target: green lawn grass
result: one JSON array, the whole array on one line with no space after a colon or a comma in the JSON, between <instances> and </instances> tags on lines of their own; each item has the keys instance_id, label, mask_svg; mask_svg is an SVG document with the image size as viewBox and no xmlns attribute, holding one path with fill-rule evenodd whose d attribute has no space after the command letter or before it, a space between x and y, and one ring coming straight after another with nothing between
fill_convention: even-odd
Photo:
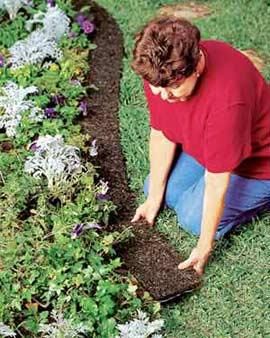
<instances>
[{"instance_id":1,"label":"green lawn grass","mask_svg":"<svg viewBox=\"0 0 270 338\"><path fill-rule=\"evenodd\" d=\"M270 337L270 267L269 261L270 253L270 213L264 215L250 223L243 226L242 231L219 242L206 270L203 287L198 291L185 295L179 302L165 306L161 312L165 320L165 337L175 338L182 337L226 337L263 338ZM125 42L126 57L124 61L124 69L121 87L121 106L119 111L121 128L121 143L126 158L129 181L132 189L138 191L138 204L143 198L141 193L143 180L149 170L148 159L148 116L140 80L130 69L130 60L134 34L140 26L153 16L158 8L164 4L174 3L176 1L148 0L98 0L116 19L123 31ZM263 71L268 81L270 77L270 64L268 60L270 56L270 27L269 23L270 1L228 0L202 1L212 8L212 15L196 21L202 33L203 38L222 39L241 49L256 49L268 64ZM169 211L165 211L159 217L157 224L158 229L165 234L174 246L187 257L198 239L178 227L175 215Z\"/></svg>"}]
</instances>

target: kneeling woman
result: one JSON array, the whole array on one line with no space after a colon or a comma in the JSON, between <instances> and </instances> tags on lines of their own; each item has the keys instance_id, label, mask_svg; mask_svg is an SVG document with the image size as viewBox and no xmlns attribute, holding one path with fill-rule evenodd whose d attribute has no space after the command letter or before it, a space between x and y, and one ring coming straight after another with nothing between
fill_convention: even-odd
<instances>
[{"instance_id":1,"label":"kneeling woman","mask_svg":"<svg viewBox=\"0 0 270 338\"><path fill-rule=\"evenodd\" d=\"M135 72L143 78L145 93L150 113L150 173L145 182L144 189L147 199L136 211L133 222L143 217L152 225L164 199L166 205L176 211L179 222L184 229L200 237L188 260L179 265L179 269L191 266L201 275L212 249L214 241L221 238L238 224L246 222L263 210L270 210L270 88L251 62L241 53L225 42L209 40L201 41L199 29L184 19L168 17L154 20L148 23L136 37L133 62L132 66Z\"/></svg>"}]
</instances>

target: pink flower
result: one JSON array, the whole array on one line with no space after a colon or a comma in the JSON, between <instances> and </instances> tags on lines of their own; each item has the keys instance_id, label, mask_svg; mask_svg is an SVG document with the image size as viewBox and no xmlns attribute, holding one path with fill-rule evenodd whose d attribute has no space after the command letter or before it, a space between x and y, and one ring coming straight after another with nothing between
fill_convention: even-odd
<instances>
[{"instance_id":1,"label":"pink flower","mask_svg":"<svg viewBox=\"0 0 270 338\"><path fill-rule=\"evenodd\" d=\"M82 28L85 34L89 34L93 33L93 32L95 28L94 24L88 20L84 20L86 21L83 21L82 26Z\"/></svg>"}]
</instances>

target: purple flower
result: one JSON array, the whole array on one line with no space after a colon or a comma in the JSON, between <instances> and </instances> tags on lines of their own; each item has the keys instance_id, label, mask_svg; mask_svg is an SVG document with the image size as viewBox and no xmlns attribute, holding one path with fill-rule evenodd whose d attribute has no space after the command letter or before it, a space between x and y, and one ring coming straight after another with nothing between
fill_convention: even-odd
<instances>
[{"instance_id":1,"label":"purple flower","mask_svg":"<svg viewBox=\"0 0 270 338\"><path fill-rule=\"evenodd\" d=\"M74 239L80 236L83 232L84 224L80 223L78 224L76 224L73 228L71 234L71 238Z\"/></svg>"},{"instance_id":2,"label":"purple flower","mask_svg":"<svg viewBox=\"0 0 270 338\"><path fill-rule=\"evenodd\" d=\"M100 180L100 193L105 195L108 191L109 189L108 185L108 181L104 182L103 180Z\"/></svg>"},{"instance_id":3,"label":"purple flower","mask_svg":"<svg viewBox=\"0 0 270 338\"><path fill-rule=\"evenodd\" d=\"M37 142L35 141L33 142L29 145L28 149L34 152L38 151L40 148L41 147L37 146Z\"/></svg>"},{"instance_id":4,"label":"purple flower","mask_svg":"<svg viewBox=\"0 0 270 338\"><path fill-rule=\"evenodd\" d=\"M88 19L87 18L84 14L80 13L78 13L78 15L76 17L76 22L82 27L84 21Z\"/></svg>"},{"instance_id":5,"label":"purple flower","mask_svg":"<svg viewBox=\"0 0 270 338\"><path fill-rule=\"evenodd\" d=\"M52 103L56 105L63 105L65 104L65 100L66 100L65 96L61 95L54 95L51 99Z\"/></svg>"},{"instance_id":6,"label":"purple flower","mask_svg":"<svg viewBox=\"0 0 270 338\"><path fill-rule=\"evenodd\" d=\"M46 117L49 118L53 118L57 117L57 113L54 108L45 108L45 111L44 112Z\"/></svg>"},{"instance_id":7,"label":"purple flower","mask_svg":"<svg viewBox=\"0 0 270 338\"><path fill-rule=\"evenodd\" d=\"M56 6L55 5L55 0L47 0L47 4L52 7Z\"/></svg>"},{"instance_id":8,"label":"purple flower","mask_svg":"<svg viewBox=\"0 0 270 338\"><path fill-rule=\"evenodd\" d=\"M87 116L87 113L89 108L89 104L87 98L85 98L80 102L79 109L82 113L83 116Z\"/></svg>"},{"instance_id":9,"label":"purple flower","mask_svg":"<svg viewBox=\"0 0 270 338\"><path fill-rule=\"evenodd\" d=\"M93 33L93 32L95 28L94 24L88 20L85 20L82 24L82 28L85 34L89 34Z\"/></svg>"},{"instance_id":10,"label":"purple flower","mask_svg":"<svg viewBox=\"0 0 270 338\"><path fill-rule=\"evenodd\" d=\"M0 54L0 68L3 67L4 67L4 63L5 63L4 57Z\"/></svg>"},{"instance_id":11,"label":"purple flower","mask_svg":"<svg viewBox=\"0 0 270 338\"><path fill-rule=\"evenodd\" d=\"M106 201L110 200L110 198L107 194L97 193L96 196L97 200L102 201Z\"/></svg>"},{"instance_id":12,"label":"purple flower","mask_svg":"<svg viewBox=\"0 0 270 338\"><path fill-rule=\"evenodd\" d=\"M109 195L108 197L107 193L109 189L107 180L105 183L103 180L100 180L97 195L96 193L96 198L101 201L105 201L109 200Z\"/></svg>"},{"instance_id":13,"label":"purple flower","mask_svg":"<svg viewBox=\"0 0 270 338\"><path fill-rule=\"evenodd\" d=\"M85 230L94 229L102 229L102 228L98 223L94 222L90 223L80 223L75 225L72 230L71 234L71 238L74 239L75 239L81 235Z\"/></svg>"}]
</instances>

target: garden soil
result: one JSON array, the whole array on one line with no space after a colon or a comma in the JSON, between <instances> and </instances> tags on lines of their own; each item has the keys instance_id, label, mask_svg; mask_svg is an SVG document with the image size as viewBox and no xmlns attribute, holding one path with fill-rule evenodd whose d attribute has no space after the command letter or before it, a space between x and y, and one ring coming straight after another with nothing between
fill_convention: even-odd
<instances>
[{"instance_id":1,"label":"garden soil","mask_svg":"<svg viewBox=\"0 0 270 338\"><path fill-rule=\"evenodd\" d=\"M90 110L87 116L81 118L80 122L84 133L90 134L92 139L96 139L98 147L98 156L94 158L94 164L99 167L100 178L109 182L111 199L117 207L117 216L111 219L109 229L114 230L121 230L126 227L132 227L134 237L115 249L124 262L123 270L128 269L139 283L139 291L141 287L149 292L153 298L162 302L173 299L184 293L199 287L201 283L200 279L193 269L178 271L177 266L183 259L159 233L144 222L138 222L134 225L130 221L136 209L136 195L129 190L124 159L121 149L120 142L118 114L119 104L119 95L123 50L123 38L120 30L114 19L102 8L91 2L90 18L95 22L96 30L93 41L98 47L91 54L90 58L91 69L87 82L98 87L98 91L89 92ZM75 1L78 9L85 5L85 1Z\"/></svg>"}]
</instances>

